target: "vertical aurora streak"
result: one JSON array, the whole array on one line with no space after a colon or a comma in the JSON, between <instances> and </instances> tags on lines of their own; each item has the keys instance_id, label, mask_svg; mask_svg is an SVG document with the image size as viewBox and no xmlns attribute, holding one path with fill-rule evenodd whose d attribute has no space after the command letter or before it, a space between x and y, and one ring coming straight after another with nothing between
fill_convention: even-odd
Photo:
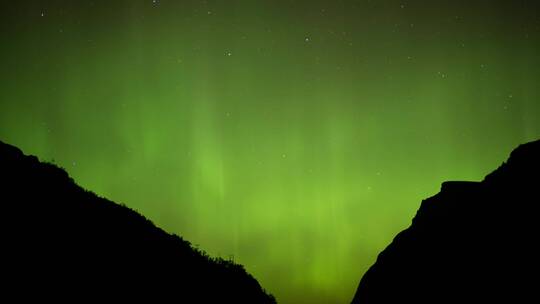
<instances>
[{"instance_id":1,"label":"vertical aurora streak","mask_svg":"<svg viewBox=\"0 0 540 304\"><path fill-rule=\"evenodd\" d=\"M408 225L421 200L435 193L443 180L478 180L501 162L515 145L540 137L540 19L535 1L401 1L159 1L29 1L1 4L0 138L48 161L54 159L84 187L137 210L168 231L179 234L213 255L233 256L283 303L345 303L351 300L360 277L395 234Z\"/></svg>"}]
</instances>

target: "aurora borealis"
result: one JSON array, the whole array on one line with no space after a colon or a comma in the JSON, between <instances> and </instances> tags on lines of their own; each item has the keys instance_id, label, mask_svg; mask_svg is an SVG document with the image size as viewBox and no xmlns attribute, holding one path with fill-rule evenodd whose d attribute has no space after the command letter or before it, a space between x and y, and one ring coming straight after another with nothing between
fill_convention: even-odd
<instances>
[{"instance_id":1,"label":"aurora borealis","mask_svg":"<svg viewBox=\"0 0 540 304\"><path fill-rule=\"evenodd\" d=\"M138 211L169 232L178 234L212 255L232 258L243 265L282 303L349 303L361 277L396 233L408 226L422 199L435 194L444 180L479 180L500 164L517 144L540 138L540 5L531 1L148 1L22 1L1 3L0 139L65 168L81 186Z\"/></svg>"}]
</instances>

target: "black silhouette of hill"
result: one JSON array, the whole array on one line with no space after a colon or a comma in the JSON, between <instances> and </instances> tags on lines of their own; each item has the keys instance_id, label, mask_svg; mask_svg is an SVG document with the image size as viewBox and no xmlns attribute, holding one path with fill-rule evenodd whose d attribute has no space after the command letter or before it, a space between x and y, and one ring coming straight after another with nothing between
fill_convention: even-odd
<instances>
[{"instance_id":1,"label":"black silhouette of hill","mask_svg":"<svg viewBox=\"0 0 540 304\"><path fill-rule=\"evenodd\" d=\"M353 300L352 304L395 303L529 303L538 302L538 243L540 176L540 140L520 146L512 152L509 160L480 182L443 182L440 193L423 201L410 227L398 234L390 245L378 255L377 260L362 278Z\"/></svg>"},{"instance_id":2,"label":"black silhouette of hill","mask_svg":"<svg viewBox=\"0 0 540 304\"><path fill-rule=\"evenodd\" d=\"M175 235L168 234L131 209L99 197L75 184L65 171L52 164L42 163L34 156L26 156L17 148L0 142L0 192L2 232L1 249L1 276L0 287L3 299L13 296L19 301L30 298L40 298L40 302L57 301L81 302L91 299L106 302L114 300L123 303L130 301L149 299L153 302L192 303L275 303L274 297L265 292L254 278L244 270L243 266L218 258L212 258L203 252L193 248L190 243Z\"/></svg>"}]
</instances>

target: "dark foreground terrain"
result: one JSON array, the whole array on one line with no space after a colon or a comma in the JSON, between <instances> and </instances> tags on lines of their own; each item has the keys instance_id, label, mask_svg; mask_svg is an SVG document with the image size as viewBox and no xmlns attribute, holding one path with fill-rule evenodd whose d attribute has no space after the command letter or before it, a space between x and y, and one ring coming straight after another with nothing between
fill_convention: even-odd
<instances>
[{"instance_id":1,"label":"dark foreground terrain","mask_svg":"<svg viewBox=\"0 0 540 304\"><path fill-rule=\"evenodd\" d=\"M398 234L390 245L380 253L376 262L362 278L352 303L356 304L391 303L535 303L539 301L538 273L540 209L540 140L519 146L512 152L509 160L479 182L443 182L440 193L423 201L410 227Z\"/></svg>"},{"instance_id":2,"label":"dark foreground terrain","mask_svg":"<svg viewBox=\"0 0 540 304\"><path fill-rule=\"evenodd\" d=\"M122 303L145 300L150 302L187 303L275 303L274 298L263 290L255 279L245 271L243 267L226 260L211 258L203 252L193 248L190 243L175 235L168 234L131 209L99 197L75 184L65 171L52 164L40 163L36 157L24 155L18 148L0 142L0 196L2 224L0 286L3 300L14 298L14 302L23 302L32 298L46 303L50 301L77 303L93 300L106 303L113 301Z\"/></svg>"}]
</instances>

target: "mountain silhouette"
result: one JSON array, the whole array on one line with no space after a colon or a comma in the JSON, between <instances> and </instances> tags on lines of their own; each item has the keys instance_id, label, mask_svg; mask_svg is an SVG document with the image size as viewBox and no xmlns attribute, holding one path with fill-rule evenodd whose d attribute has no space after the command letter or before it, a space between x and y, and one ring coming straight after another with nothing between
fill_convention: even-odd
<instances>
[{"instance_id":1,"label":"mountain silhouette","mask_svg":"<svg viewBox=\"0 0 540 304\"><path fill-rule=\"evenodd\" d=\"M519 146L511 153L510 158L481 182L444 182L438 194L423 201L410 227L399 233L388 247L379 254L377 260L362 278L353 300L352 304L397 303L492 303L496 302L519 303L538 302L538 260L540 256L538 250L540 175L540 140Z\"/></svg>"},{"instance_id":2,"label":"mountain silhouette","mask_svg":"<svg viewBox=\"0 0 540 304\"><path fill-rule=\"evenodd\" d=\"M114 299L122 303L129 301L149 299L153 302L190 303L275 303L274 297L261 288L258 282L239 265L227 260L209 257L206 253L192 247L189 242L176 235L168 234L141 215L126 207L97 196L75 184L64 170L52 164L40 162L35 156L26 156L18 148L0 142L0 192L2 233L0 266L2 298L14 298L22 302L29 298L39 298L41 302L56 301L67 301L75 303L91 299L107 302Z\"/></svg>"}]
</instances>

